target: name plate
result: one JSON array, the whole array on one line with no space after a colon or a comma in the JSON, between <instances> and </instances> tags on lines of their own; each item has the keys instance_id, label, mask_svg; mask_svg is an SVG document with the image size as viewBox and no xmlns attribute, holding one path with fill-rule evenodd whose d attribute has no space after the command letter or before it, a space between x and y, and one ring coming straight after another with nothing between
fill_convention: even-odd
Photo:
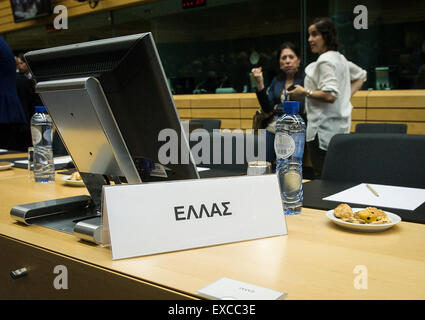
<instances>
[{"instance_id":1,"label":"name plate","mask_svg":"<svg viewBox=\"0 0 425 320\"><path fill-rule=\"evenodd\" d=\"M277 177L276 175L263 175L193 180L103 187L103 242L112 244L112 260L207 246L288 234Z\"/></svg>"},{"instance_id":2,"label":"name plate","mask_svg":"<svg viewBox=\"0 0 425 320\"><path fill-rule=\"evenodd\" d=\"M225 300L272 300L283 299L288 295L286 293L273 290L248 283L235 280L227 278L222 278L197 291L200 295L210 299Z\"/></svg>"}]
</instances>

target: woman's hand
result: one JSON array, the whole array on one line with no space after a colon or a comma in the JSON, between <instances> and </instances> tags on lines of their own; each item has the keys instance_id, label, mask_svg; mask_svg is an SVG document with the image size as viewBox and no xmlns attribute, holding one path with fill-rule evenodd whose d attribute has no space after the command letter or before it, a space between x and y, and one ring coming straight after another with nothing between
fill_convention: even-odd
<instances>
[{"instance_id":1,"label":"woman's hand","mask_svg":"<svg viewBox=\"0 0 425 320\"><path fill-rule=\"evenodd\" d=\"M251 70L253 77L257 84L258 91L263 90L264 88L264 80L262 71L262 67L258 67L260 68L254 68Z\"/></svg>"},{"instance_id":2,"label":"woman's hand","mask_svg":"<svg viewBox=\"0 0 425 320\"><path fill-rule=\"evenodd\" d=\"M363 79L356 80L351 82L351 98L363 85L363 84L366 80L366 78L361 78Z\"/></svg>"},{"instance_id":3,"label":"woman's hand","mask_svg":"<svg viewBox=\"0 0 425 320\"><path fill-rule=\"evenodd\" d=\"M310 91L310 93L309 97L313 99L315 99L329 103L334 103L336 99L330 92L320 91L322 90L318 90L314 91ZM299 85L295 85L295 89L291 91L288 91L291 100L300 100L307 96L308 92L305 88Z\"/></svg>"},{"instance_id":4,"label":"woman's hand","mask_svg":"<svg viewBox=\"0 0 425 320\"><path fill-rule=\"evenodd\" d=\"M318 90L314 90L316 91L310 91L310 93L309 98L318 100L329 103L333 104L336 100L336 97L333 96L331 92ZM308 92L305 88L299 85L295 85L295 89L291 91L288 91L291 100L300 100L307 96Z\"/></svg>"},{"instance_id":5,"label":"woman's hand","mask_svg":"<svg viewBox=\"0 0 425 320\"><path fill-rule=\"evenodd\" d=\"M295 89L291 90L293 91L288 91L288 93L290 97L291 100L295 100L297 101L303 99L307 94L307 90L303 87L299 85L295 85Z\"/></svg>"}]
</instances>

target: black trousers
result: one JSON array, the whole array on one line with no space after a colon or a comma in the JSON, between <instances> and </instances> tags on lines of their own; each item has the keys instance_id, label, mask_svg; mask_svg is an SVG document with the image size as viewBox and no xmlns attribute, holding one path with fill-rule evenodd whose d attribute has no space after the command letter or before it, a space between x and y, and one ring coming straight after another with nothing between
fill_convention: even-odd
<instances>
[{"instance_id":1,"label":"black trousers","mask_svg":"<svg viewBox=\"0 0 425 320\"><path fill-rule=\"evenodd\" d=\"M326 151L322 149L319 148L319 141L317 133L313 141L307 142L307 146L312 164L315 179L320 179L322 174L323 165L325 160L326 155Z\"/></svg>"}]
</instances>

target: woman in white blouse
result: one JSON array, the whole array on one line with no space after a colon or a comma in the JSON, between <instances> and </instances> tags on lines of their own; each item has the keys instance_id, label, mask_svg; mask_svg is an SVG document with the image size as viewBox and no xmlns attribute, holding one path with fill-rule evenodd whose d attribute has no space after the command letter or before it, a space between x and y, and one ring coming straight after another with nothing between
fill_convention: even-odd
<instances>
[{"instance_id":1,"label":"woman in white blouse","mask_svg":"<svg viewBox=\"0 0 425 320\"><path fill-rule=\"evenodd\" d=\"M306 77L304 82L305 88L299 85L289 93L292 100L299 100L305 97L305 106L308 120L307 125L306 140L316 179L320 177L329 142L334 135L340 133L350 133L352 106L350 100L353 94L361 88L366 78L366 71L346 59L338 50L338 38L336 28L332 20L328 18L317 18L309 28L309 42L312 52L320 54L318 60L307 66L305 70Z\"/></svg>"}]
</instances>

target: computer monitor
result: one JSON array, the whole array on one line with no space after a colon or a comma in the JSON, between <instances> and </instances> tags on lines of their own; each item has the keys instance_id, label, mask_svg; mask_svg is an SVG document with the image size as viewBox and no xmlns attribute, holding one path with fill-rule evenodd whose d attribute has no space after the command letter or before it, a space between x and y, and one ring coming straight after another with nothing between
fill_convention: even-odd
<instances>
[{"instance_id":1,"label":"computer monitor","mask_svg":"<svg viewBox=\"0 0 425 320\"><path fill-rule=\"evenodd\" d=\"M172 129L178 134L179 142L179 154L190 151L185 135L181 131L180 119L151 33L138 34L33 51L24 55L34 78L41 89L45 83L59 82L65 79L77 80L78 78L93 77L98 81L108 103L114 120L132 159L143 181L150 181L159 179L150 176L142 166L145 158L159 164L158 151L164 142L157 139L162 129ZM56 109L71 117L72 101L62 101L62 106L49 105L42 92L41 96L58 129L60 135L72 158L77 157L76 165L79 170L79 162L84 163L84 157L88 158L93 156L83 151L94 147L93 142L87 139L88 129L82 133L72 129L70 123L57 123L60 115L55 116ZM189 163L167 164L167 178L161 180L173 180L199 178L192 156L189 156ZM83 172L91 169L81 168ZM92 173L103 174L97 171ZM74 121L76 116L74 112Z\"/></svg>"},{"instance_id":2,"label":"computer monitor","mask_svg":"<svg viewBox=\"0 0 425 320\"><path fill-rule=\"evenodd\" d=\"M182 130L179 116L151 33L144 33L27 52L24 56L31 72L37 84L36 89L47 109L68 152L81 175L95 205L99 209L101 205L101 186L112 181L134 183L188 179L198 179L199 177L186 137ZM179 157L184 154L184 161L166 164L165 169L160 166L159 151L165 142L159 139L160 132L164 129L172 130L177 135L178 144L172 147L178 148ZM153 162L161 170L152 170Z\"/></svg>"},{"instance_id":3,"label":"computer monitor","mask_svg":"<svg viewBox=\"0 0 425 320\"><path fill-rule=\"evenodd\" d=\"M52 0L10 0L11 9L13 14L14 21L17 23L25 21L39 18L48 16L52 14Z\"/></svg>"},{"instance_id":4,"label":"computer monitor","mask_svg":"<svg viewBox=\"0 0 425 320\"><path fill-rule=\"evenodd\" d=\"M375 68L376 84L376 90L389 90L391 89L390 85L389 68L390 67L377 67Z\"/></svg>"}]
</instances>

